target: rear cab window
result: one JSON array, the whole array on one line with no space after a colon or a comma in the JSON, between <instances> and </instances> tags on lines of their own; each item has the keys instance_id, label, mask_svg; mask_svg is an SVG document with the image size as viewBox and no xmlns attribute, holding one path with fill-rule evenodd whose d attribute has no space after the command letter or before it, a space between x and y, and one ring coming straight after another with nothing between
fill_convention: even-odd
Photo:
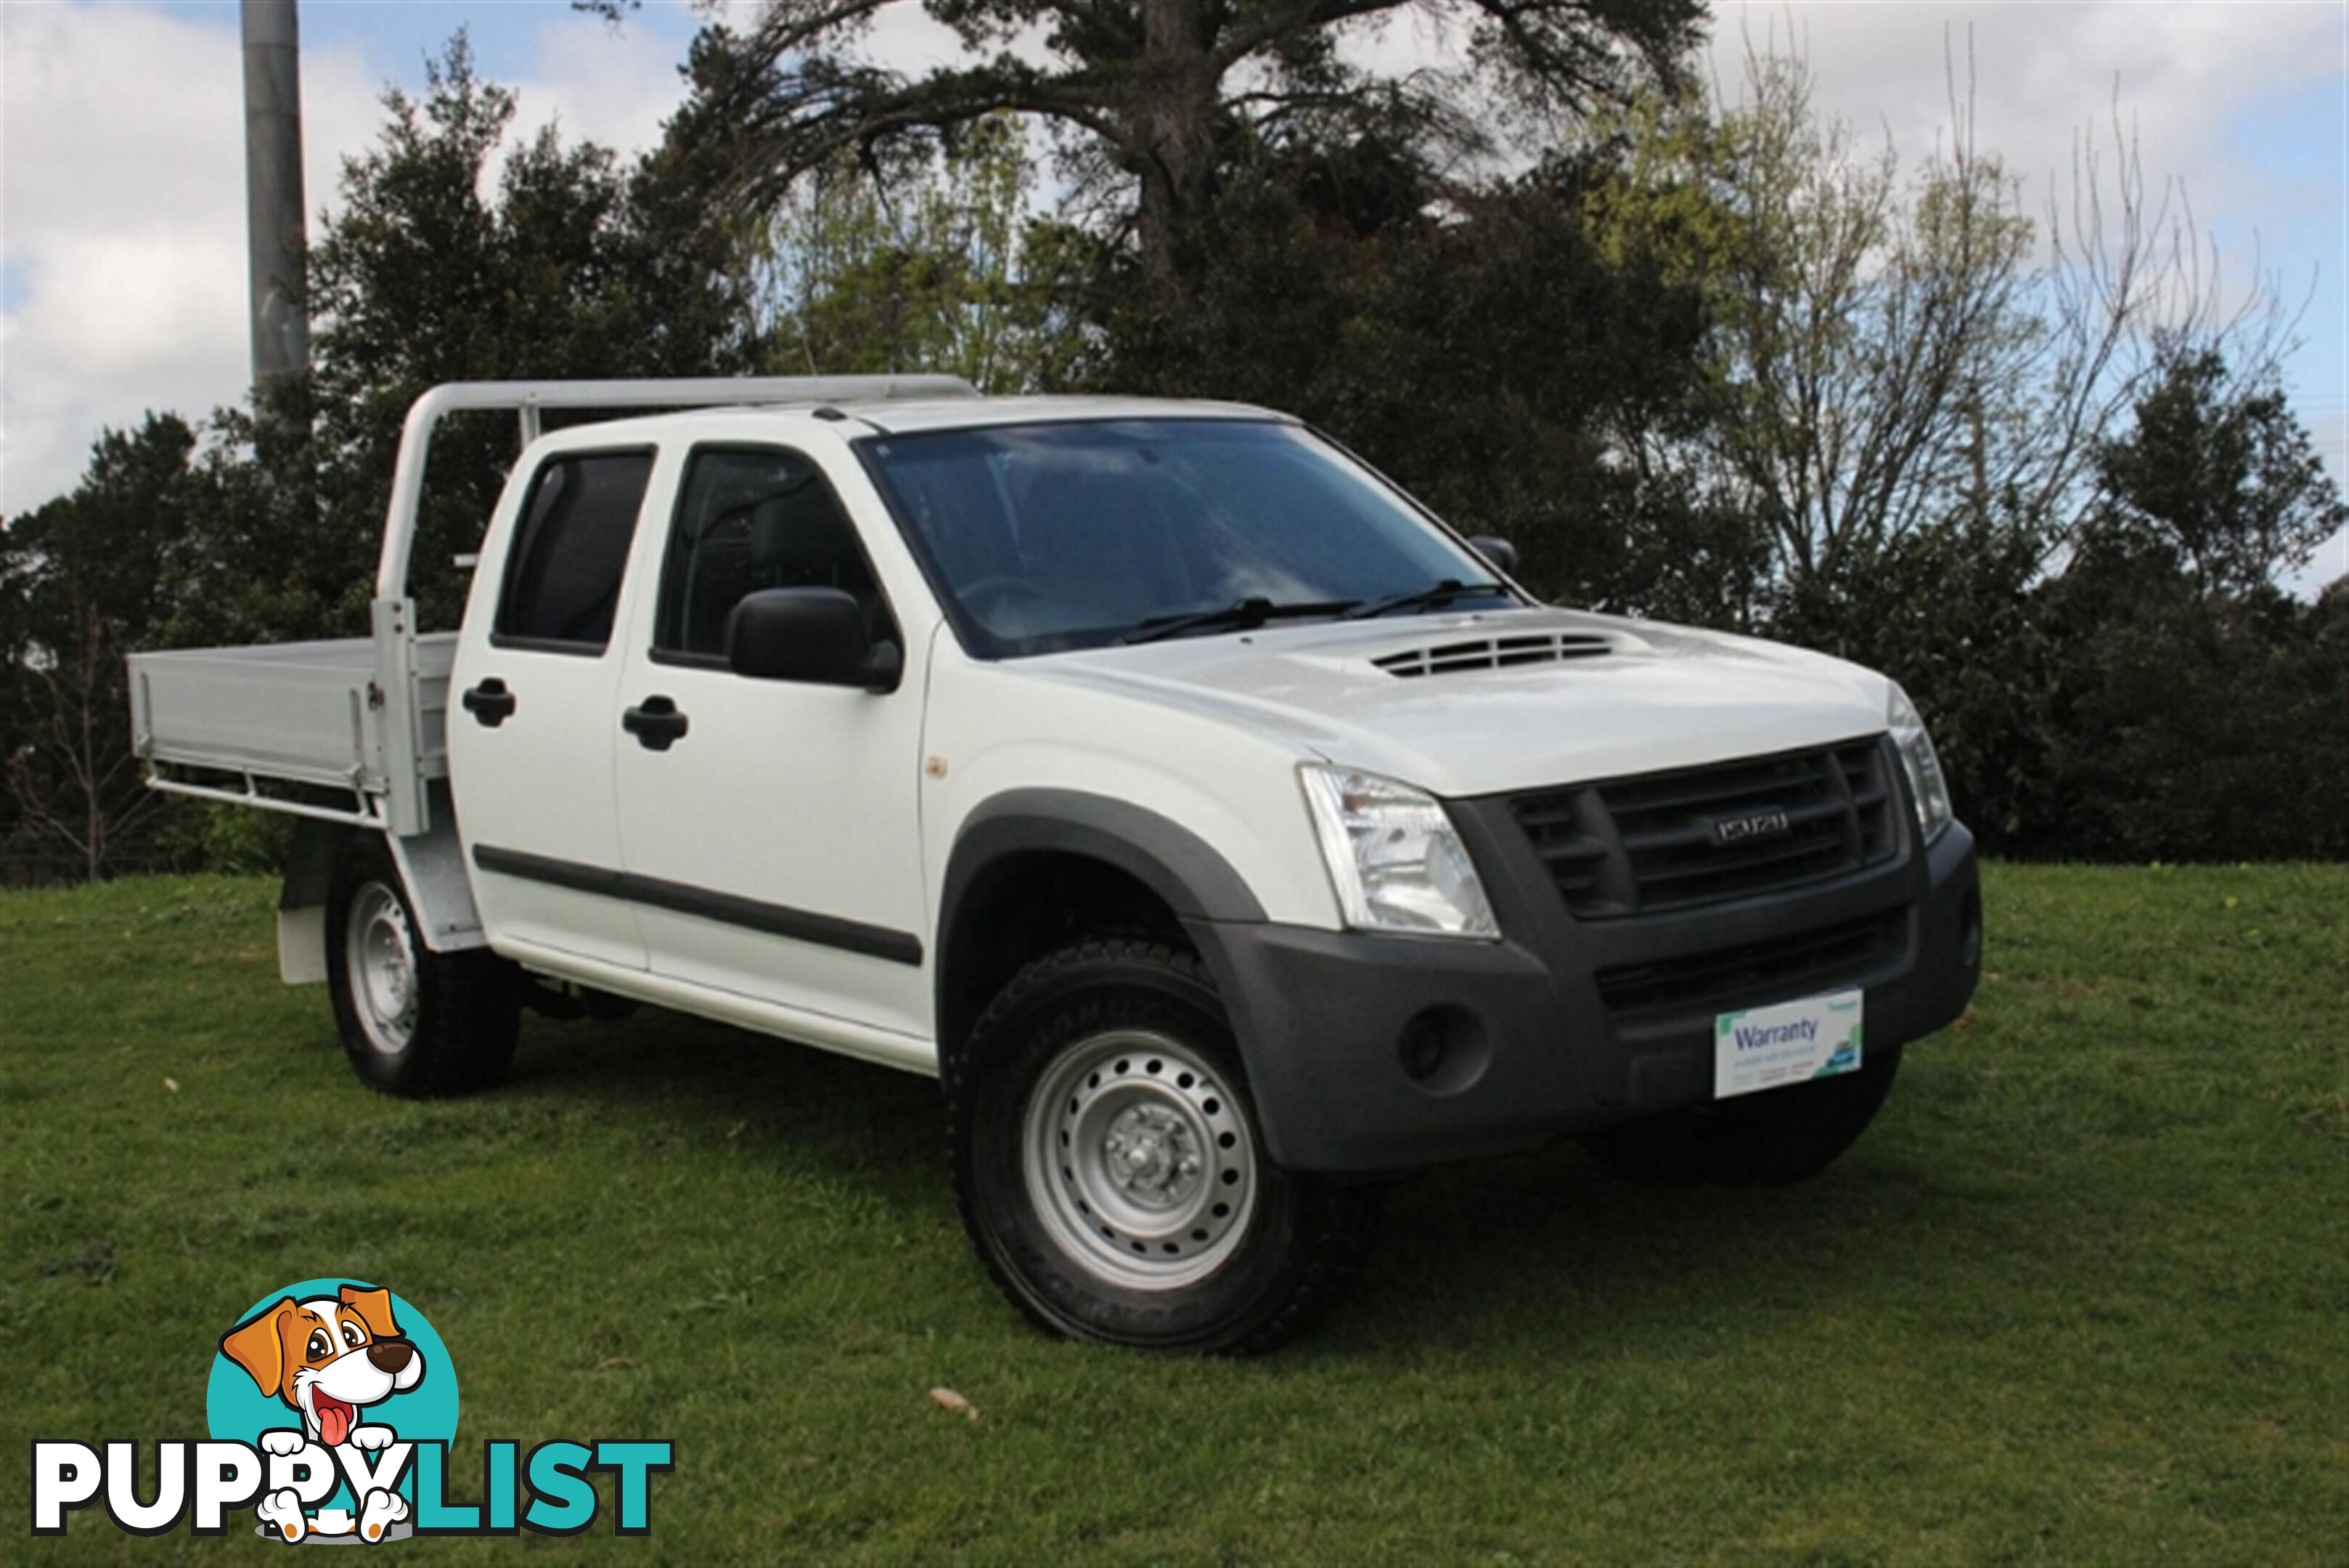
<instances>
[{"instance_id":1,"label":"rear cab window","mask_svg":"<svg viewBox=\"0 0 2349 1568\"><path fill-rule=\"evenodd\" d=\"M631 545L655 460L652 449L557 453L544 461L535 474L508 546L506 571L492 635L493 646L595 656L608 647Z\"/></svg>"}]
</instances>

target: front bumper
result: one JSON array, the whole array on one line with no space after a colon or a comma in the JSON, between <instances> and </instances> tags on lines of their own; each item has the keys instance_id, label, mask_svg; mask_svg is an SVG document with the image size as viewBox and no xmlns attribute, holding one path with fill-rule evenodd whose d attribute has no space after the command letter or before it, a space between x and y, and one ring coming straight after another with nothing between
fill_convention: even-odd
<instances>
[{"instance_id":1,"label":"front bumper","mask_svg":"<svg viewBox=\"0 0 2349 1568\"><path fill-rule=\"evenodd\" d=\"M1671 915L1577 921L1503 806L1471 801L1452 807L1506 934L1499 943L1339 932L1267 923L1186 922L1231 1011L1266 1136L1275 1158L1293 1168L1338 1173L1388 1173L1526 1147L1710 1099L1715 1013L1855 985L1865 989L1866 1049L1885 1050L1943 1027L1962 1012L1980 977L1982 919L1974 843L1961 824L1889 865L1785 893ZM1692 996L1674 994L1673 967L1753 952L1753 974ZM1796 973L1770 974L1771 954L1795 954ZM1855 932L1841 948L1811 934Z\"/></svg>"}]
</instances>

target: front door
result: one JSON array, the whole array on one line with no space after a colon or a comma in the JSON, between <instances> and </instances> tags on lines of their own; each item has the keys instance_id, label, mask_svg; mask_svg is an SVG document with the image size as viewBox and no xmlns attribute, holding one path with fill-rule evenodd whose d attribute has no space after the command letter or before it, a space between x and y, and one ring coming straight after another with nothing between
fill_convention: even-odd
<instances>
[{"instance_id":1,"label":"front door","mask_svg":"<svg viewBox=\"0 0 2349 1568\"><path fill-rule=\"evenodd\" d=\"M475 896L494 944L524 957L533 948L642 970L647 957L633 906L619 894L620 845L614 790L614 761L622 659L611 641L622 612L630 548L655 460L650 449L556 452L543 460L502 541L493 525L484 560L508 563L499 582L477 581L459 643L447 722L448 749L456 813L471 858Z\"/></svg>"},{"instance_id":2,"label":"front door","mask_svg":"<svg viewBox=\"0 0 2349 1568\"><path fill-rule=\"evenodd\" d=\"M923 691L910 658L898 690L884 692L735 675L724 657L727 615L746 594L769 587L833 587L854 596L876 640L904 640L848 514L818 464L801 452L778 446L697 447L687 462L662 562L657 602L637 607L621 685L632 732L620 738L616 765L624 860L654 972L862 1025L918 1036L929 1017L917 794Z\"/></svg>"}]
</instances>

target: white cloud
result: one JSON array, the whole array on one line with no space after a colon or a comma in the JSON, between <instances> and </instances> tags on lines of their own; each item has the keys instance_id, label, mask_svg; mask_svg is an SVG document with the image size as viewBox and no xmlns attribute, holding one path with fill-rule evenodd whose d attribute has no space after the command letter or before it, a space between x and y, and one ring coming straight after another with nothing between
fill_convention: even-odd
<instances>
[{"instance_id":1,"label":"white cloud","mask_svg":"<svg viewBox=\"0 0 2349 1568\"><path fill-rule=\"evenodd\" d=\"M0 5L5 106L0 108L0 244L16 289L0 327L0 515L32 506L71 486L100 427L130 425L149 408L199 415L241 395L247 359L241 63L234 26L221 26L136 6ZM303 60L308 192L314 209L330 187L336 151L359 145L374 125L375 80L355 54L314 48Z\"/></svg>"},{"instance_id":2,"label":"white cloud","mask_svg":"<svg viewBox=\"0 0 2349 1568\"><path fill-rule=\"evenodd\" d=\"M132 422L149 407L198 414L240 397L247 376L240 62L233 8L194 19L136 3L70 6L0 0L0 249L12 291L0 319L0 515L36 504L70 485L98 428ZM2116 98L2137 130L2149 178L2185 180L2201 218L2227 240L2230 267L2245 265L2254 227L2296 290L2318 256L2326 265L2313 341L2296 365L2327 461L2349 478L2349 373L2344 373L2342 191L2299 167L2246 150L2234 131L2246 112L2319 81L2348 81L2349 13L2335 5L1913 3L1909 0L1716 0L1713 69L1733 83L1744 33L1806 39L1823 107L1869 130L1885 126L1912 158L1947 131L1946 42L1972 50L1979 141L2034 179L2068 171L2075 131L2092 122L2101 130ZM533 66L517 82L523 130L558 119L565 135L631 151L648 145L681 94L678 29L604 24L548 6ZM341 160L373 140L387 63L311 44L304 49L306 175L312 213L334 204ZM915 72L959 57L958 40L908 0L882 11L869 43L887 62ZM1455 58L1462 41L1414 15L1361 29L1348 47L1392 70ZM2349 569L2349 541L2335 541L2322 559Z\"/></svg>"},{"instance_id":3,"label":"white cloud","mask_svg":"<svg viewBox=\"0 0 2349 1568\"><path fill-rule=\"evenodd\" d=\"M2139 148L2149 182L2180 179L2206 221L2251 223L2281 212L2278 198L2312 196L2292 171L2245 158L2231 130L2244 113L2344 72L2344 14L2339 6L2298 5L1915 4L1900 0L1717 0L1710 67L1733 94L1744 47L1798 43L1812 63L1819 107L1869 132L1889 132L1905 158L1915 159L1949 137L1952 89L1971 102L1980 145L2044 192L2068 183L2077 134L2091 131L2098 152L2110 154L2114 109Z\"/></svg>"},{"instance_id":4,"label":"white cloud","mask_svg":"<svg viewBox=\"0 0 2349 1568\"><path fill-rule=\"evenodd\" d=\"M2111 174L2115 117L2135 144L2150 196L2176 181L2207 243L2215 239L2229 299L2240 298L2256 260L2295 306L2314 284L2303 348L2285 367L2300 409L2336 482L2349 485L2349 316L2343 304L2349 268L2349 119L2333 117L2328 145L2302 148L2291 158L2244 138L2244 126L2270 108L2313 91L2349 99L2349 11L2335 4L1974 4L1881 0L1715 0L1711 70L1733 93L1748 39L1764 50L1798 42L1810 61L1818 107L1875 137L1889 134L1906 162L1923 157L1950 136L1952 87L1970 101L1977 144L2026 181L2026 210L2037 220L2050 196L2068 202L2075 149L2085 132ZM2332 539L2292 585L2310 593L2349 569L2349 532Z\"/></svg>"},{"instance_id":5,"label":"white cloud","mask_svg":"<svg viewBox=\"0 0 2349 1568\"><path fill-rule=\"evenodd\" d=\"M1713 0L1712 36L1702 67L1725 98L1738 98L1748 47L1764 54L1799 50L1808 60L1817 109L1847 121L1870 146L1888 137L1908 167L1949 143L1957 101L1971 118L1975 143L2023 180L2025 212L2043 223L2048 200L2069 202L2076 151L2084 145L2101 163L2109 197L2116 160L2115 126L2133 142L2149 197L2158 203L2174 182L2207 243L2217 240L2227 298L2240 300L2257 261L2292 306L2315 284L2303 348L2286 367L2300 408L2335 480L2349 483L2349 315L2343 303L2349 264L2348 118L2333 119L2329 146L2279 159L2274 146L2245 145L2243 122L2313 88L2349 96L2349 11L2337 4L2094 3L1933 0ZM1346 44L1348 57L1389 72L1464 60L1465 38L1413 13L1360 25ZM2331 541L2293 586L2306 592L2349 570L2349 532Z\"/></svg>"},{"instance_id":6,"label":"white cloud","mask_svg":"<svg viewBox=\"0 0 2349 1568\"><path fill-rule=\"evenodd\" d=\"M564 12L538 28L538 61L529 76L512 84L518 97L517 130L530 135L552 119L566 142L591 141L628 153L647 148L657 141L661 126L683 96L677 45L644 28L614 28L592 17Z\"/></svg>"},{"instance_id":7,"label":"white cloud","mask_svg":"<svg viewBox=\"0 0 2349 1568\"><path fill-rule=\"evenodd\" d=\"M27 509L71 487L100 428L130 426L150 408L197 417L243 398L248 377L241 57L233 9L222 7L219 21L171 15L143 5L72 5L0 3L0 247L14 291L0 319L0 516ZM629 151L650 144L680 95L677 45L639 29L613 30L565 12L541 26L536 67L517 84L522 130L557 119L567 140L590 139ZM305 44L303 55L305 192L312 219L338 206L341 161L375 140L387 71L355 50Z\"/></svg>"},{"instance_id":8,"label":"white cloud","mask_svg":"<svg viewBox=\"0 0 2349 1568\"><path fill-rule=\"evenodd\" d=\"M31 507L71 487L100 428L130 426L150 408L198 416L243 398L248 379L241 58L233 8L194 18L142 4L69 5L0 2L0 53L5 53L5 92L0 94L0 251L11 288L0 318L0 517ZM650 146L682 95L676 31L619 27L548 6L531 68L514 80L522 135L554 121L566 141L593 140L627 153ZM353 49L305 43L303 61L306 198L313 218L337 206L341 162L374 141L388 67ZM893 63L916 71L961 57L957 36L910 3L884 11L870 40Z\"/></svg>"},{"instance_id":9,"label":"white cloud","mask_svg":"<svg viewBox=\"0 0 2349 1568\"><path fill-rule=\"evenodd\" d=\"M898 69L917 72L932 66L962 62L971 57L955 29L931 17L919 0L886 0L871 16L862 51ZM751 32L767 5L764 0L695 0L688 8L695 19L713 18L737 33ZM1029 57L1040 60L1044 55L1034 46L1047 29L1040 22L1026 30L1012 47Z\"/></svg>"},{"instance_id":10,"label":"white cloud","mask_svg":"<svg viewBox=\"0 0 2349 1568\"><path fill-rule=\"evenodd\" d=\"M2312 597L2333 582L2349 577L2349 529L2344 529L2319 548L2306 566L2284 585L2296 593ZM2307 419L2319 452L2323 453L2336 481L2349 486L2349 413L2337 407Z\"/></svg>"}]
</instances>

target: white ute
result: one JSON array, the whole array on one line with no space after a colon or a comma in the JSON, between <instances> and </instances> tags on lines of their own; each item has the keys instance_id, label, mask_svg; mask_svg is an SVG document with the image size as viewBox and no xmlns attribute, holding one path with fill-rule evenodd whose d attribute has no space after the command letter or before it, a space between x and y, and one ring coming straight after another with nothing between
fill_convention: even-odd
<instances>
[{"instance_id":1,"label":"white ute","mask_svg":"<svg viewBox=\"0 0 2349 1568\"><path fill-rule=\"evenodd\" d=\"M1571 1135L1618 1172L1733 1183L1796 1180L1834 1160L1876 1115L1908 1043L1958 1017L1976 983L1982 939L1974 857L1916 711L1888 679L1834 659L1751 639L1546 607L1512 583L1505 542L1465 539L1299 421L1254 408L1194 402L978 397L951 378L459 384L427 393L407 421L367 639L138 655L130 660L136 742L155 787L299 815L279 919L284 977L328 982L347 1054L363 1082L404 1096L468 1092L502 1076L523 1008L650 1002L941 1078L960 1206L978 1252L1013 1302L1050 1330L1149 1349L1260 1351L1291 1334L1355 1270L1378 1178ZM484 535L460 631L419 631L408 567L431 431L456 409L519 410L525 447ZM541 434L543 410L636 410Z\"/></svg>"}]
</instances>

